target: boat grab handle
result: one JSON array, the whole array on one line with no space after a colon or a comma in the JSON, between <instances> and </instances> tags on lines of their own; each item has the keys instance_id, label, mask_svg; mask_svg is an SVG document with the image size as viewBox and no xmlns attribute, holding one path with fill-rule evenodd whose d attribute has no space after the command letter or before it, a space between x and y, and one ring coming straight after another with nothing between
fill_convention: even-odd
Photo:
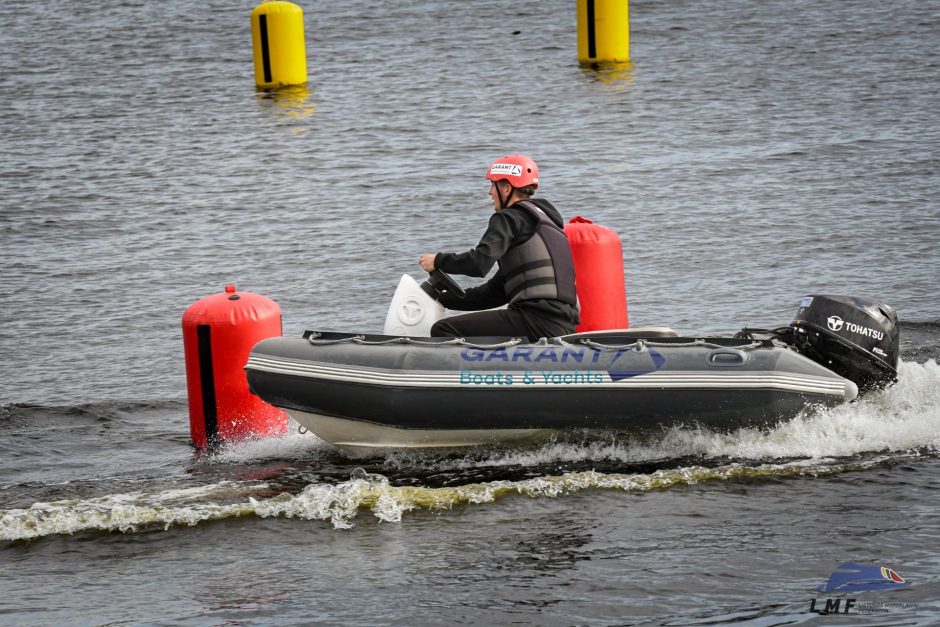
<instances>
[{"instance_id":1,"label":"boat grab handle","mask_svg":"<svg viewBox=\"0 0 940 627\"><path fill-rule=\"evenodd\" d=\"M723 347L709 352L706 357L706 361L709 365L716 366L742 366L747 360L747 354L740 350L733 348Z\"/></svg>"}]
</instances>

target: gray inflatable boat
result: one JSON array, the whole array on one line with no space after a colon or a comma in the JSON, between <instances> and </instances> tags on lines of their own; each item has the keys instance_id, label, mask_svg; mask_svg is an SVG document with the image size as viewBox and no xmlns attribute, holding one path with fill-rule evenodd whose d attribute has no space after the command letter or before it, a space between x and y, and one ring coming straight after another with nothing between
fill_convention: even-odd
<instances>
[{"instance_id":1,"label":"gray inflatable boat","mask_svg":"<svg viewBox=\"0 0 940 627\"><path fill-rule=\"evenodd\" d=\"M255 345L245 366L250 390L268 403L284 409L300 424L336 447L363 452L389 448L457 447L537 439L561 432L622 431L677 424L700 424L719 429L772 424L791 418L813 406L831 406L853 400L862 391L890 383L896 376L898 339L894 311L881 303L848 297L817 296L806 298L791 326L771 331L744 330L735 337L680 337L666 327L583 333L531 343L514 338L429 338L308 331L302 338L272 338Z\"/></svg>"}]
</instances>

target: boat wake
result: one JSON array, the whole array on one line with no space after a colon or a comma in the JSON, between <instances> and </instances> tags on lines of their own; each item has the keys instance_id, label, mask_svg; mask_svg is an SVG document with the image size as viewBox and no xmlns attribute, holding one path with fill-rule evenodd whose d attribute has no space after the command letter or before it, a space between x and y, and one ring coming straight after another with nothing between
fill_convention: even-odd
<instances>
[{"instance_id":1,"label":"boat wake","mask_svg":"<svg viewBox=\"0 0 940 627\"><path fill-rule=\"evenodd\" d=\"M851 404L809 413L767 429L741 429L726 433L690 426L633 434L612 434L607 439L558 441L527 449L475 449L468 453L446 455L398 451L370 461L351 459L311 435L295 433L280 439L242 443L194 461L188 480L204 484L143 489L111 494L34 503L28 508L0 510L0 541L30 540L50 535L89 532L133 532L249 516L290 518L325 521L339 529L352 527L361 513L370 513L377 521L398 522L411 511L442 511L461 506L491 503L512 494L535 498L555 498L591 489L640 493L696 484L827 476L865 470L919 458L940 456L940 366L933 359L923 364L901 362L897 385Z\"/></svg>"}]
</instances>

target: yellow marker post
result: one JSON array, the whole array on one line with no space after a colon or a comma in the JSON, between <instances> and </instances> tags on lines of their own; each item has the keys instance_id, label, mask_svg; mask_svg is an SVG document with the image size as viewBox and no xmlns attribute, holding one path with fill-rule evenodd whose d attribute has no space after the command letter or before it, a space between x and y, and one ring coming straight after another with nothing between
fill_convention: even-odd
<instances>
[{"instance_id":1,"label":"yellow marker post","mask_svg":"<svg viewBox=\"0 0 940 627\"><path fill-rule=\"evenodd\" d=\"M577 0L578 48L579 61L583 63L606 62L626 62L630 61L629 48L629 13L628 0Z\"/></svg>"},{"instance_id":2,"label":"yellow marker post","mask_svg":"<svg viewBox=\"0 0 940 627\"><path fill-rule=\"evenodd\" d=\"M251 24L256 86L263 88L271 88L289 85L298 85L307 82L307 69L304 33L303 13L301 8L293 3L282 1L264 2L251 12Z\"/></svg>"}]
</instances>

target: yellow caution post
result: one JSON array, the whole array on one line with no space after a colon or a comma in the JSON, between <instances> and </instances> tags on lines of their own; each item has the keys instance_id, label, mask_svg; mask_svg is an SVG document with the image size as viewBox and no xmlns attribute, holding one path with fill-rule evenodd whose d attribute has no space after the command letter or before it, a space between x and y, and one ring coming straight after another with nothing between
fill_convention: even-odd
<instances>
[{"instance_id":1,"label":"yellow caution post","mask_svg":"<svg viewBox=\"0 0 940 627\"><path fill-rule=\"evenodd\" d=\"M629 13L628 0L577 0L578 48L579 61L583 63L608 62L626 62L630 61L629 48Z\"/></svg>"},{"instance_id":2,"label":"yellow caution post","mask_svg":"<svg viewBox=\"0 0 940 627\"><path fill-rule=\"evenodd\" d=\"M283 1L271 1L258 6L251 12L251 24L256 86L263 88L273 88L288 85L298 85L307 82L307 69L302 8L292 3Z\"/></svg>"}]
</instances>

